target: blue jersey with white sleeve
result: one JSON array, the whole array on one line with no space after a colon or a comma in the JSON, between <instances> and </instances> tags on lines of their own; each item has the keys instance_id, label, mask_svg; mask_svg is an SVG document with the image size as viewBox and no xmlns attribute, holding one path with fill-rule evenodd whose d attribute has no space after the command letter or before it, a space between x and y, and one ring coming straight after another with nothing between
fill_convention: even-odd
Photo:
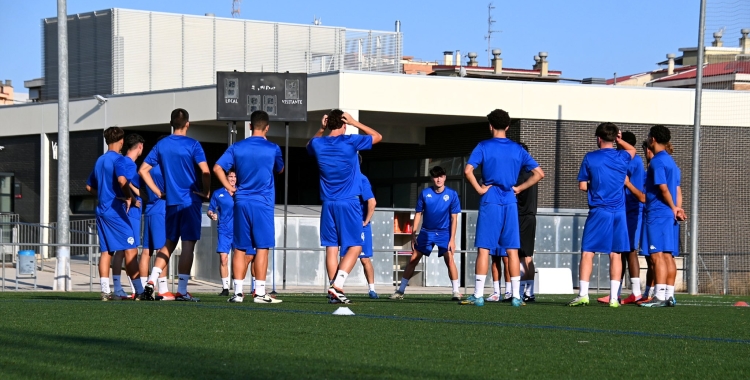
<instances>
[{"instance_id":1,"label":"blue jersey with white sleeve","mask_svg":"<svg viewBox=\"0 0 750 380\"><path fill-rule=\"evenodd\" d=\"M270 206L275 205L275 195L274 174L282 171L284 164L280 148L277 144L271 142L260 136L252 136L236 143L229 147L216 163L226 171L234 167L237 178L235 200L238 202L246 200L254 200Z\"/></svg>"},{"instance_id":2,"label":"blue jersey with white sleeve","mask_svg":"<svg viewBox=\"0 0 750 380\"><path fill-rule=\"evenodd\" d=\"M492 185L481 198L480 204L511 204L517 202L516 196L512 188L515 186L519 173L522 169L528 172L536 169L539 165L522 146L506 138L493 138L479 143L472 152L467 163L476 168L480 166L484 185Z\"/></svg>"},{"instance_id":3,"label":"blue jersey with white sleeve","mask_svg":"<svg viewBox=\"0 0 750 380\"><path fill-rule=\"evenodd\" d=\"M451 215L461 213L460 203L456 191L447 187L440 193L436 192L432 186L422 190L417 200L415 211L423 214L422 229L430 232L446 230L450 230Z\"/></svg>"},{"instance_id":4,"label":"blue jersey with white sleeve","mask_svg":"<svg viewBox=\"0 0 750 380\"><path fill-rule=\"evenodd\" d=\"M578 182L589 182L588 189L588 204L590 208L601 208L611 210L624 210L625 200L624 182L628 167L632 159L629 152L612 148L606 148L590 152L585 155L580 167L578 178Z\"/></svg>"},{"instance_id":5,"label":"blue jersey with white sleeve","mask_svg":"<svg viewBox=\"0 0 750 380\"><path fill-rule=\"evenodd\" d=\"M168 206L183 205L189 205L193 203L203 201L194 193L199 191L196 175L195 165L206 162L206 156L199 142L187 136L171 135L160 140L148 154L144 162L152 166L160 165L163 174L166 190L166 200Z\"/></svg>"},{"instance_id":6,"label":"blue jersey with white sleeve","mask_svg":"<svg viewBox=\"0 0 750 380\"><path fill-rule=\"evenodd\" d=\"M215 191L211 197L208 210L218 214L218 224L217 228L219 232L232 233L234 228L233 223L234 201L233 197L230 194L225 188L221 188Z\"/></svg>"},{"instance_id":7,"label":"blue jersey with white sleeve","mask_svg":"<svg viewBox=\"0 0 750 380\"><path fill-rule=\"evenodd\" d=\"M358 177L360 170L357 152L361 150L368 150L372 148L372 136L366 135L341 135L333 137L329 136L313 138L307 145L308 154L316 157L320 172L320 193L322 201L354 199L360 195L360 185Z\"/></svg>"}]
</instances>

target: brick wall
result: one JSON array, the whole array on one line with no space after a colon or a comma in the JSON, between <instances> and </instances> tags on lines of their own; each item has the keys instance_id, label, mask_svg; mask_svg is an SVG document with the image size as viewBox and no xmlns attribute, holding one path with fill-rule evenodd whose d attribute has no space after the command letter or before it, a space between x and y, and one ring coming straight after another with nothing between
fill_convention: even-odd
<instances>
[{"instance_id":1,"label":"brick wall","mask_svg":"<svg viewBox=\"0 0 750 380\"><path fill-rule=\"evenodd\" d=\"M40 164L40 153L41 137L37 135L26 135L0 138L0 144L6 148L0 152L0 172L7 172L14 173L14 182L21 185L22 199L13 199L15 213L19 214L20 222L33 223L38 223L40 211L39 202L41 165Z\"/></svg>"}]
</instances>

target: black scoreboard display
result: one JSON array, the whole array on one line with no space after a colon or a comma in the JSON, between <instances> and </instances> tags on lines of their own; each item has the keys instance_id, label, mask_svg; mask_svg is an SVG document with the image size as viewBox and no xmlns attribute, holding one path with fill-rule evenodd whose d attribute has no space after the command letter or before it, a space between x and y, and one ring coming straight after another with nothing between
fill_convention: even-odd
<instances>
[{"instance_id":1,"label":"black scoreboard display","mask_svg":"<svg viewBox=\"0 0 750 380\"><path fill-rule=\"evenodd\" d=\"M239 72L217 72L217 120L234 121L250 121L250 116L254 111L261 110L267 112L271 121L282 121L286 122L301 121L307 121L307 74L301 73L261 73Z\"/></svg>"}]
</instances>

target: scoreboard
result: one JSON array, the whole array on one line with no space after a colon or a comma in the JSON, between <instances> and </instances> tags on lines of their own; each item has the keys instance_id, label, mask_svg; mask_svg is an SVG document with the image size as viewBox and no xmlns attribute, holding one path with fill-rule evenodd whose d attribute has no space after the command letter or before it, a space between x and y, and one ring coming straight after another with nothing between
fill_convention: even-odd
<instances>
[{"instance_id":1,"label":"scoreboard","mask_svg":"<svg viewBox=\"0 0 750 380\"><path fill-rule=\"evenodd\" d=\"M301 73L261 73L239 72L217 72L217 120L232 121L249 121L252 113L258 109L267 112L271 121L282 121L286 122L301 121L307 121L307 74Z\"/></svg>"}]
</instances>

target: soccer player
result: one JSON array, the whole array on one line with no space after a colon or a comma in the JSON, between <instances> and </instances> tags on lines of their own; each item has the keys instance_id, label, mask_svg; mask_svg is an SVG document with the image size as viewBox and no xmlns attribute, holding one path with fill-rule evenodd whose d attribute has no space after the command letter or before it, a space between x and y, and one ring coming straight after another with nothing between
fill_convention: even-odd
<instances>
[{"instance_id":1,"label":"soccer player","mask_svg":"<svg viewBox=\"0 0 750 380\"><path fill-rule=\"evenodd\" d=\"M497 248L489 251L491 262L491 268L493 279L493 293L485 299L488 302L511 302L512 298L510 278L508 263L508 258L506 250L502 248ZM505 280L505 293L502 299L500 297L500 271L502 268Z\"/></svg>"},{"instance_id":2,"label":"soccer player","mask_svg":"<svg viewBox=\"0 0 750 380\"><path fill-rule=\"evenodd\" d=\"M581 164L578 176L579 189L588 193L589 212L585 224L582 239L582 253L579 270L579 296L568 303L568 306L584 306L589 304L588 290L595 252L605 252L610 254L610 307L619 307L618 293L622 274L621 252L629 252L631 247L628 241L627 217L625 209L625 196L624 187L628 167L636 152L635 148L620 137L618 126L611 123L602 123L597 128L595 134L599 149L586 154ZM615 140L624 150L614 150Z\"/></svg>"},{"instance_id":3,"label":"soccer player","mask_svg":"<svg viewBox=\"0 0 750 380\"><path fill-rule=\"evenodd\" d=\"M252 261L256 277L254 303L270 304L283 302L266 294L266 278L268 266L268 251L275 246L274 212L275 198L274 175L283 173L284 165L280 146L267 140L266 136L269 130L269 115L263 111L255 111L251 115L252 136L236 143L229 147L213 167L213 171L230 196L234 194L234 254L232 260L232 268L235 294L227 301L233 303L243 302L244 298L243 289L248 263ZM235 169L237 177L236 187L231 184L225 173ZM256 256L251 260L252 255Z\"/></svg>"},{"instance_id":4,"label":"soccer player","mask_svg":"<svg viewBox=\"0 0 750 380\"><path fill-rule=\"evenodd\" d=\"M172 111L170 117L170 124L174 129L173 134L159 141L149 153L139 169L139 173L146 184L157 197L161 199L164 195L155 183L149 171L157 164L162 168L166 191L166 244L160 250L145 289L145 295L148 300L153 300L154 285L166 267L167 261L174 250L178 241L182 239L182 251L179 258L178 269L178 292L175 296L175 300L199 302L198 298L192 297L187 288L193 261L196 242L200 240L201 224L201 208L203 200L208 200L210 192L210 182L211 178L204 151L198 141L186 136L190 125L188 111L179 108ZM198 190L195 167L196 164L202 173L202 192Z\"/></svg>"},{"instance_id":5,"label":"soccer player","mask_svg":"<svg viewBox=\"0 0 750 380\"><path fill-rule=\"evenodd\" d=\"M475 190L481 195L476 232L476 245L478 252L475 271L476 279L474 294L461 303L484 306L483 290L487 272L489 251L498 247L505 248L509 258L512 300L512 305L519 308L522 304L520 293L520 266L518 252L520 245L518 214L516 195L537 183L544 177L544 173L535 160L518 144L506 138L506 133L510 125L510 115L505 111L497 109L488 114L489 128L494 138L480 142L471 154L464 172L467 179ZM515 186L518 175L522 169L533 173L528 180L519 186ZM480 166L484 184L480 186L474 174L474 169Z\"/></svg>"},{"instance_id":6,"label":"soccer player","mask_svg":"<svg viewBox=\"0 0 750 380\"><path fill-rule=\"evenodd\" d=\"M646 180L646 219L645 228L648 241L648 251L654 263L655 279L656 285L655 294L652 301L640 304L644 307L654 307L675 306L674 293L674 283L676 275L676 269L673 262L673 254L679 254L677 230L678 222L685 219L685 213L681 207L680 170L665 148L671 139L671 131L663 125L656 125L650 129L648 138L649 148L653 151L654 155L649 164Z\"/></svg>"},{"instance_id":7,"label":"soccer player","mask_svg":"<svg viewBox=\"0 0 750 380\"><path fill-rule=\"evenodd\" d=\"M136 261L137 251L134 233L128 217L128 212L131 207L138 206L131 193L128 179L116 174L116 162L123 157L119 154L123 146L124 131L118 127L109 127L104 132L105 141L109 150L97 159L95 166L86 183L86 190L98 198L98 203L96 211L97 231L99 240L101 256L99 265L101 292L101 301L107 301L112 299L109 283L109 278L111 255L120 250L125 250L126 273L132 278L136 278L138 269ZM136 300L140 300L143 295L143 289L136 280Z\"/></svg>"},{"instance_id":8,"label":"soccer player","mask_svg":"<svg viewBox=\"0 0 750 380\"><path fill-rule=\"evenodd\" d=\"M233 220L234 198L225 188L221 188L212 194L207 214L214 221L218 220L217 231L217 252L220 256L220 274L222 281L222 291L218 296L229 296L229 287L230 283L228 265L228 257L233 248L233 233L234 225ZM231 187L235 187L237 178L234 170L230 169L226 175L228 182Z\"/></svg>"},{"instance_id":9,"label":"soccer player","mask_svg":"<svg viewBox=\"0 0 750 380\"><path fill-rule=\"evenodd\" d=\"M517 194L517 201L520 237L520 248L518 252L520 263L524 273L521 280L521 287L524 288L522 302L535 302L534 288L535 272L535 267L533 258L535 242L536 224L536 218L538 199L538 187L536 184ZM528 180L532 174L522 170L519 175L516 186L519 186ZM523 143L519 144L528 152L528 146Z\"/></svg>"},{"instance_id":10,"label":"soccer player","mask_svg":"<svg viewBox=\"0 0 750 380\"><path fill-rule=\"evenodd\" d=\"M335 109L322 118L322 126L307 144L308 154L315 156L319 167L320 175L320 192L323 203L321 212L320 229L321 245L326 247L326 258L337 254L339 247L348 247L344 257L340 260L334 282L327 291L332 299L336 299L342 303L351 303L343 291L344 284L362 250L364 239L362 227L362 212L359 199L361 191L360 171L357 152L370 149L382 140L382 136L373 129L361 123L345 112ZM345 134L347 125L351 125L367 135ZM329 136L322 136L326 129L330 130Z\"/></svg>"},{"instance_id":11,"label":"soccer player","mask_svg":"<svg viewBox=\"0 0 750 380\"><path fill-rule=\"evenodd\" d=\"M368 296L372 299L378 299L379 297L375 291L374 276L374 268L372 263L373 249L371 220L375 210L376 203L370 182L367 177L360 173L360 184L361 188L360 201L363 219L363 242L362 251L359 257L361 265L362 264L366 280L368 284ZM330 285L334 282L338 267L338 257L331 257L333 258L326 257L326 265ZM343 257L347 253L349 246L339 251L339 256ZM329 303L341 303L337 299L329 298ZM359 156L359 162L361 166L362 161L361 156Z\"/></svg>"},{"instance_id":12,"label":"soccer player","mask_svg":"<svg viewBox=\"0 0 750 380\"><path fill-rule=\"evenodd\" d=\"M118 177L122 176L124 180L128 181L131 192L137 205L128 209L128 217L133 230L136 248L141 244L140 234L141 230L141 208L142 200L140 196L140 178L137 173L137 169L135 161L142 154L144 138L137 134L131 134L125 137L123 148L126 154L116 161L115 166L115 173ZM121 279L121 273L124 256L124 251L117 251L113 257L112 266L112 273L114 289L113 300L120 300L129 299L132 297L123 291Z\"/></svg>"},{"instance_id":13,"label":"soccer player","mask_svg":"<svg viewBox=\"0 0 750 380\"><path fill-rule=\"evenodd\" d=\"M158 196L147 186L145 188L147 199L143 212L145 216L144 218L143 247L139 263L140 280L144 288L148 282L149 271L151 255L166 245L166 228L165 224L166 210L166 201ZM167 280L167 271L162 271L158 279L158 294L155 298L164 301L171 301L175 300L175 296L169 290ZM164 179L160 167L157 165L151 169L150 173L155 184L163 194L165 192L164 183Z\"/></svg>"},{"instance_id":14,"label":"soccer player","mask_svg":"<svg viewBox=\"0 0 750 380\"><path fill-rule=\"evenodd\" d=\"M624 277L626 267L629 271L632 288L632 293L626 298L620 301L622 305L634 303L641 299L640 276L640 265L638 257L638 253L641 239L641 234L643 215L643 204L639 198L639 194L643 194L645 183L645 172L642 159L636 154L628 165L625 188L625 199L628 235L628 239L630 246L630 252L626 255L621 255L622 263L622 277ZM626 131L622 133L622 139L632 146L636 146L636 139L635 134ZM611 296L606 296L597 300L602 303L609 303ZM622 146L618 145L618 150L622 150Z\"/></svg>"},{"instance_id":15,"label":"soccer player","mask_svg":"<svg viewBox=\"0 0 750 380\"><path fill-rule=\"evenodd\" d=\"M428 187L421 192L417 200L412 237L413 252L410 260L403 273L399 289L389 298L394 299L403 299L406 287L416 267L424 255L430 256L434 246L438 246L438 257L443 257L448 270L448 274L452 288L452 300L460 301L462 296L459 291L458 271L454 261L454 254L456 249L455 238L458 215L461 211L460 202L457 192L445 186L446 174L445 170L439 166L434 166L429 172L433 182L433 186ZM417 235L417 229L422 221L421 229Z\"/></svg>"}]
</instances>

